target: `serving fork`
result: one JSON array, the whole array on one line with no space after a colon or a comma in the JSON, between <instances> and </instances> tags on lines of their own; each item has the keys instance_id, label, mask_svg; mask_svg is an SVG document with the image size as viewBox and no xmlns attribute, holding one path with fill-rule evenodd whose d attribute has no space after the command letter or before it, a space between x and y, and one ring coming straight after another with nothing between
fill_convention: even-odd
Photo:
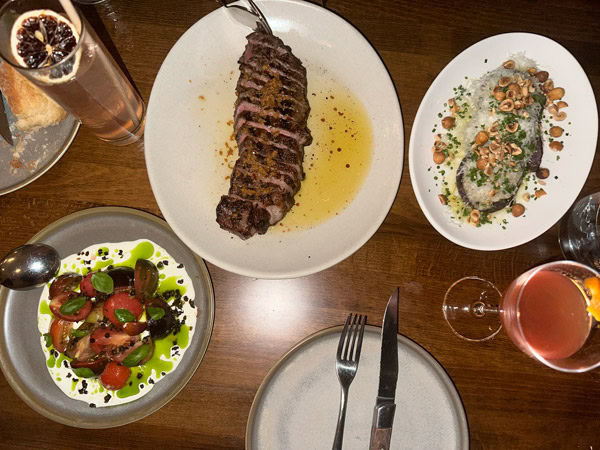
<instances>
[{"instance_id":1,"label":"serving fork","mask_svg":"<svg viewBox=\"0 0 600 450\"><path fill-rule=\"evenodd\" d=\"M237 4L230 4L232 1L222 0L218 0L221 4L231 12L234 18L243 24L248 26L253 29L260 30L272 35L273 33L271 28L262 12L254 2L253 0L244 0L249 5L248 7ZM247 23L248 18L249 20L255 23Z\"/></svg>"},{"instance_id":2,"label":"serving fork","mask_svg":"<svg viewBox=\"0 0 600 450\"><path fill-rule=\"evenodd\" d=\"M349 314L341 334L336 357L336 366L337 374L341 387L341 393L340 408L333 447L333 450L341 450L342 446L349 388L357 372L367 316L353 314Z\"/></svg>"}]
</instances>

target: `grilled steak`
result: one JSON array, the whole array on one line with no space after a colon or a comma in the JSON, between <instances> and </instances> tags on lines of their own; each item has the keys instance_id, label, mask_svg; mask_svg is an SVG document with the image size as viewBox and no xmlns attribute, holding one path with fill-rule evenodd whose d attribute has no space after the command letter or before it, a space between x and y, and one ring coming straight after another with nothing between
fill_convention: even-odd
<instances>
[{"instance_id":1,"label":"grilled steak","mask_svg":"<svg viewBox=\"0 0 600 450\"><path fill-rule=\"evenodd\" d=\"M263 32L257 31L247 36L248 43L239 61L240 75L236 88L237 98L234 115L234 131L240 154L231 174L229 193L221 198L216 210L217 221L222 228L246 239L257 233L264 234L270 226L281 220L294 204L294 198L304 177L303 167L304 147L311 144L312 138L307 123L310 108L307 97L307 87L306 70L281 39Z\"/></svg>"}]
</instances>

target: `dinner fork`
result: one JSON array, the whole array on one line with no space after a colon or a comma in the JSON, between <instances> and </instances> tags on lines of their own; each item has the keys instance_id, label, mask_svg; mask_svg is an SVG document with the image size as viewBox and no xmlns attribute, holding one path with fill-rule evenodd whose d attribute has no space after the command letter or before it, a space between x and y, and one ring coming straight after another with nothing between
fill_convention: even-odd
<instances>
[{"instance_id":1,"label":"dinner fork","mask_svg":"<svg viewBox=\"0 0 600 450\"><path fill-rule=\"evenodd\" d=\"M358 367L364 332L367 316L349 314L341 334L338 346L336 360L336 366L337 374L341 387L341 393L340 408L333 447L333 450L341 450L343 438L349 387L355 377Z\"/></svg>"}]
</instances>

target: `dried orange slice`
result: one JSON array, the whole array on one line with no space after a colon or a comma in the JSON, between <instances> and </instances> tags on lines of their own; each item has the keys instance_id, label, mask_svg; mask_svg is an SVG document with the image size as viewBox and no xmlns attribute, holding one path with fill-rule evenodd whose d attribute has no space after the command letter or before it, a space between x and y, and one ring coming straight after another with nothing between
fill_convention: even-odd
<instances>
[{"instance_id":1,"label":"dried orange slice","mask_svg":"<svg viewBox=\"0 0 600 450\"><path fill-rule=\"evenodd\" d=\"M597 321L600 321L600 279L596 277L590 277L584 280L584 286L590 291L591 296L590 302L586 310L591 313Z\"/></svg>"},{"instance_id":2,"label":"dried orange slice","mask_svg":"<svg viewBox=\"0 0 600 450\"><path fill-rule=\"evenodd\" d=\"M38 69L54 65L60 62L73 52L79 39L79 35L76 29L68 19L50 9L27 11L16 19L11 31L11 45L12 53L17 62L23 67ZM61 83L66 80L61 79L75 72L78 58L73 58L56 70L51 70L47 81L56 82L60 79Z\"/></svg>"}]
</instances>

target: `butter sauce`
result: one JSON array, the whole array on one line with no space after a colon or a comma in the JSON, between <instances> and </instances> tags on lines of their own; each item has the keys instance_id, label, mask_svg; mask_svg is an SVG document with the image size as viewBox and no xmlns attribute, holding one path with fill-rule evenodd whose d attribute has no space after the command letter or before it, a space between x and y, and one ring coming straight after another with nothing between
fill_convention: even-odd
<instances>
[{"instance_id":1,"label":"butter sauce","mask_svg":"<svg viewBox=\"0 0 600 450\"><path fill-rule=\"evenodd\" d=\"M339 84L331 81L309 80L309 99L311 110L308 125L313 137L313 144L305 149L304 168L306 177L295 197L296 204L278 225L272 228L286 231L307 228L322 222L338 214L351 203L361 187L369 171L373 153L373 134L371 122L366 109L357 97L349 90Z\"/></svg>"}]
</instances>

